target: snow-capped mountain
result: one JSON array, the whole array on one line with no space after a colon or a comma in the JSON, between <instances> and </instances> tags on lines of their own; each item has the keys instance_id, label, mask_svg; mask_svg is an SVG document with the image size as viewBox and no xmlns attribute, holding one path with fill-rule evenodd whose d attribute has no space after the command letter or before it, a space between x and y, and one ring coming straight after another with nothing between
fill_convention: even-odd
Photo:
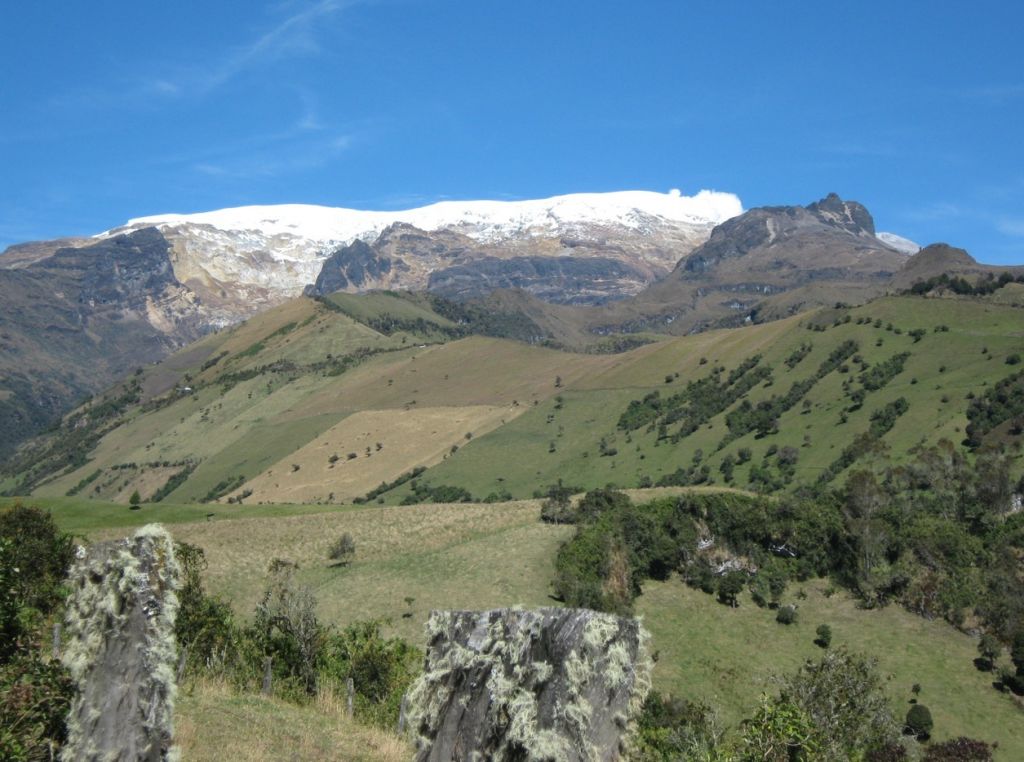
<instances>
[{"instance_id":1,"label":"snow-capped mountain","mask_svg":"<svg viewBox=\"0 0 1024 762\"><path fill-rule=\"evenodd\" d=\"M646 191L575 194L526 201L445 201L414 209L395 211L368 211L307 205L247 206L194 214L168 214L136 218L97 237L106 237L152 226L159 228L172 246L172 261L177 278L195 291L224 324L301 293L303 287L316 281L326 257L354 241L372 242L394 227L416 232L416 247L391 246L387 278L349 286L351 291L374 287L425 289L433 272L453 264L464 265L481 259L504 260L532 257L569 257L568 264L585 260L592 271L599 260L614 261L618 270L628 273L582 300L598 301L634 293L672 269L681 257L708 239L713 226L744 211L737 195L705 190L689 197L674 189L666 194Z\"/></svg>"},{"instance_id":2,"label":"snow-capped mountain","mask_svg":"<svg viewBox=\"0 0 1024 762\"><path fill-rule=\"evenodd\" d=\"M917 243L909 239L891 232L878 232L876 237L889 247L906 254L912 255L920 251L922 247Z\"/></svg>"},{"instance_id":3,"label":"snow-capped mountain","mask_svg":"<svg viewBox=\"0 0 1024 762\"><path fill-rule=\"evenodd\" d=\"M444 201L422 207L399 211L367 211L310 205L247 206L195 214L172 214L143 217L130 220L126 227L155 225L160 227L185 224L204 225L227 231L248 231L266 238L285 235L328 244L341 244L374 236L398 221L429 232L449 227L478 241L491 242L512 238L554 234L588 226L615 226L641 233L663 224L705 226L709 223L716 224L743 212L740 200L734 194L703 190L692 196L685 196L676 188L666 194L644 191L570 194L543 199L516 201Z\"/></svg>"}]
</instances>

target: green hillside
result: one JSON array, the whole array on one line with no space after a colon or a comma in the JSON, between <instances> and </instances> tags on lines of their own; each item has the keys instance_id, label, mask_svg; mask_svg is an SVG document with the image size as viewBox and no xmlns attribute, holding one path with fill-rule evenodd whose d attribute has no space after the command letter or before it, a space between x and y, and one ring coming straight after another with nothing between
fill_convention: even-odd
<instances>
[{"instance_id":1,"label":"green hillside","mask_svg":"<svg viewBox=\"0 0 1024 762\"><path fill-rule=\"evenodd\" d=\"M67 417L63 430L8 463L3 486L9 494L74 495L125 502L136 489L145 500L345 503L366 495L391 503L420 499L430 487L457 486L478 499L494 496L531 497L559 481L577 487L719 484L772 492L812 483L838 483L851 464L900 462L912 448L946 439L957 445L966 437L969 405L1019 368L1009 364L1024 348L1020 307L979 299L888 297L851 309L827 309L762 324L658 341L619 354L578 354L467 333L420 296L383 293L296 300L201 342L134 377ZM984 432L988 440L1012 444L1021 438L1010 409ZM416 469L418 479L381 491Z\"/></svg>"}]
</instances>

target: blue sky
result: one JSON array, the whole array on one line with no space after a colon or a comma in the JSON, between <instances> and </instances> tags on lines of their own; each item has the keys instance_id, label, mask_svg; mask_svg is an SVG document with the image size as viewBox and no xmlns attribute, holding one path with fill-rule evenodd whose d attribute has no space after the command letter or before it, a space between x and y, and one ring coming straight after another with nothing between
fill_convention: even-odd
<instances>
[{"instance_id":1,"label":"blue sky","mask_svg":"<svg viewBox=\"0 0 1024 762\"><path fill-rule=\"evenodd\" d=\"M17 241L96 232L137 216L259 203L314 203L372 209L406 208L448 198L526 198L585 191L713 188L737 193L745 205L808 203L832 191L867 204L879 226L922 242L948 241L991 263L1024 263L1024 3L869 2L843 3L622 0L326 0L134 2L69 0L64 3L3 3L0 13L0 248Z\"/></svg>"}]
</instances>

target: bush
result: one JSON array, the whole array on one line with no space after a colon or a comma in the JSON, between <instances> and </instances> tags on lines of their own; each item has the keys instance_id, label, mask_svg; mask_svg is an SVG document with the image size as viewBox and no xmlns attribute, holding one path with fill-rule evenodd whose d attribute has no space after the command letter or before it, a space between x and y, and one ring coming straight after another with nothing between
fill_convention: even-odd
<instances>
[{"instance_id":1,"label":"bush","mask_svg":"<svg viewBox=\"0 0 1024 762\"><path fill-rule=\"evenodd\" d=\"M66 737L65 720L74 691L68 672L59 663L42 660L37 654L20 654L16 659L0 667L0 759L12 762L53 759L54 746L58 750Z\"/></svg>"},{"instance_id":2,"label":"bush","mask_svg":"<svg viewBox=\"0 0 1024 762\"><path fill-rule=\"evenodd\" d=\"M350 533L346 532L339 537L330 547L328 551L328 558L336 562L340 565L345 565L351 562L355 554L355 543Z\"/></svg>"},{"instance_id":3,"label":"bush","mask_svg":"<svg viewBox=\"0 0 1024 762\"><path fill-rule=\"evenodd\" d=\"M746 580L746 574L741 571L729 571L720 581L718 587L718 598L723 603L735 607L737 606L737 596L743 590Z\"/></svg>"},{"instance_id":4,"label":"bush","mask_svg":"<svg viewBox=\"0 0 1024 762\"><path fill-rule=\"evenodd\" d=\"M178 542L175 546L175 554L182 571L181 586L178 593L179 609L175 624L175 636L180 647L185 650L188 665L192 668L207 668L215 664L223 665L229 658L234 656L234 647L237 636L232 609L227 603L206 594L202 582L202 574L208 565L202 548L188 543Z\"/></svg>"},{"instance_id":5,"label":"bush","mask_svg":"<svg viewBox=\"0 0 1024 762\"><path fill-rule=\"evenodd\" d=\"M933 720L929 709L924 704L913 704L907 714L905 723L907 732L918 738L918 740L927 740L933 727Z\"/></svg>"},{"instance_id":6,"label":"bush","mask_svg":"<svg viewBox=\"0 0 1024 762\"><path fill-rule=\"evenodd\" d=\"M799 708L809 719L822 752L821 759L856 759L868 749L880 748L898 740L898 727L891 714L890 706L874 661L839 648L825 653L819 663L807 662L796 675L785 680L779 700Z\"/></svg>"},{"instance_id":7,"label":"bush","mask_svg":"<svg viewBox=\"0 0 1024 762\"><path fill-rule=\"evenodd\" d=\"M781 624L790 625L796 622L798 617L797 611L795 607L791 605L786 605L779 608L776 617L776 621Z\"/></svg>"},{"instance_id":8,"label":"bush","mask_svg":"<svg viewBox=\"0 0 1024 762\"><path fill-rule=\"evenodd\" d=\"M1006 357L1005 363L1008 365L1016 365L1021 363L1021 354L1015 353Z\"/></svg>"},{"instance_id":9,"label":"bush","mask_svg":"<svg viewBox=\"0 0 1024 762\"><path fill-rule=\"evenodd\" d=\"M357 715L381 727L393 728L397 721L402 697L418 672L423 655L415 648L396 638L385 639L381 634L382 623L375 621L353 623L340 632L326 634L319 660L321 677L340 687L346 679L352 679L355 692L355 710Z\"/></svg>"},{"instance_id":10,"label":"bush","mask_svg":"<svg viewBox=\"0 0 1024 762\"><path fill-rule=\"evenodd\" d=\"M722 730L718 725L714 711L706 705L651 692L645 701L637 725L635 740L635 758L646 760L708 759L715 758L714 751L722 741Z\"/></svg>"},{"instance_id":11,"label":"bush","mask_svg":"<svg viewBox=\"0 0 1024 762\"><path fill-rule=\"evenodd\" d=\"M62 597L60 589L74 553L74 543L72 537L60 531L49 512L17 503L9 509L0 513L0 540L7 540L10 544L4 555L4 564L12 575L10 580L19 606L27 606L44 613L50 612L60 601Z\"/></svg>"},{"instance_id":12,"label":"bush","mask_svg":"<svg viewBox=\"0 0 1024 762\"><path fill-rule=\"evenodd\" d=\"M985 742L967 737L958 737L941 743L928 745L924 755L924 762L988 762L993 759L992 747Z\"/></svg>"},{"instance_id":13,"label":"bush","mask_svg":"<svg viewBox=\"0 0 1024 762\"><path fill-rule=\"evenodd\" d=\"M1002 645L998 638L989 632L982 635L978 645L978 651L982 661L986 664L989 671L993 669L1002 651Z\"/></svg>"},{"instance_id":14,"label":"bush","mask_svg":"<svg viewBox=\"0 0 1024 762\"><path fill-rule=\"evenodd\" d=\"M574 493L573 488L560 484L550 486L546 493L546 498L541 507L541 518L543 522L556 524L569 524L576 523L577 515L571 504L571 498Z\"/></svg>"},{"instance_id":15,"label":"bush","mask_svg":"<svg viewBox=\"0 0 1024 762\"><path fill-rule=\"evenodd\" d=\"M817 627L816 632L817 637L814 643L823 648L827 648L830 646L832 638L832 632L830 626L826 624L822 624Z\"/></svg>"}]
</instances>

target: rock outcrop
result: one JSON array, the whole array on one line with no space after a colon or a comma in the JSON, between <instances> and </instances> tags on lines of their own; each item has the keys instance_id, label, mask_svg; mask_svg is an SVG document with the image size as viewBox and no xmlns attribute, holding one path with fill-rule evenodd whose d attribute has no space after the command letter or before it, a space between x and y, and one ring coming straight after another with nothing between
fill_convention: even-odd
<instances>
[{"instance_id":1,"label":"rock outcrop","mask_svg":"<svg viewBox=\"0 0 1024 762\"><path fill-rule=\"evenodd\" d=\"M409 691L409 728L417 734L417 762L465 760L524 760L569 762L620 759L627 745L629 730L649 689L650 659L647 649L648 636L638 621L581 609L542 608L534 610L500 609L482 612L434 611L427 625L429 640L424 673Z\"/></svg>"},{"instance_id":2,"label":"rock outcrop","mask_svg":"<svg viewBox=\"0 0 1024 762\"><path fill-rule=\"evenodd\" d=\"M98 392L136 367L161 359L216 327L205 319L193 293L175 278L168 243L156 228L145 228L127 234L96 241L81 247L63 247L34 261L26 261L16 267L6 267L0 262L0 403L0 460L9 455L17 444L45 428L85 394Z\"/></svg>"},{"instance_id":3,"label":"rock outcrop","mask_svg":"<svg viewBox=\"0 0 1024 762\"><path fill-rule=\"evenodd\" d=\"M172 721L175 686L176 646L174 632L180 572L170 535L159 525L148 525L124 540L96 544L81 551L70 572L71 593L67 617L68 642L63 658L78 689L68 716L68 741L60 757L67 762L138 762L156 762L171 758Z\"/></svg>"}]
</instances>

